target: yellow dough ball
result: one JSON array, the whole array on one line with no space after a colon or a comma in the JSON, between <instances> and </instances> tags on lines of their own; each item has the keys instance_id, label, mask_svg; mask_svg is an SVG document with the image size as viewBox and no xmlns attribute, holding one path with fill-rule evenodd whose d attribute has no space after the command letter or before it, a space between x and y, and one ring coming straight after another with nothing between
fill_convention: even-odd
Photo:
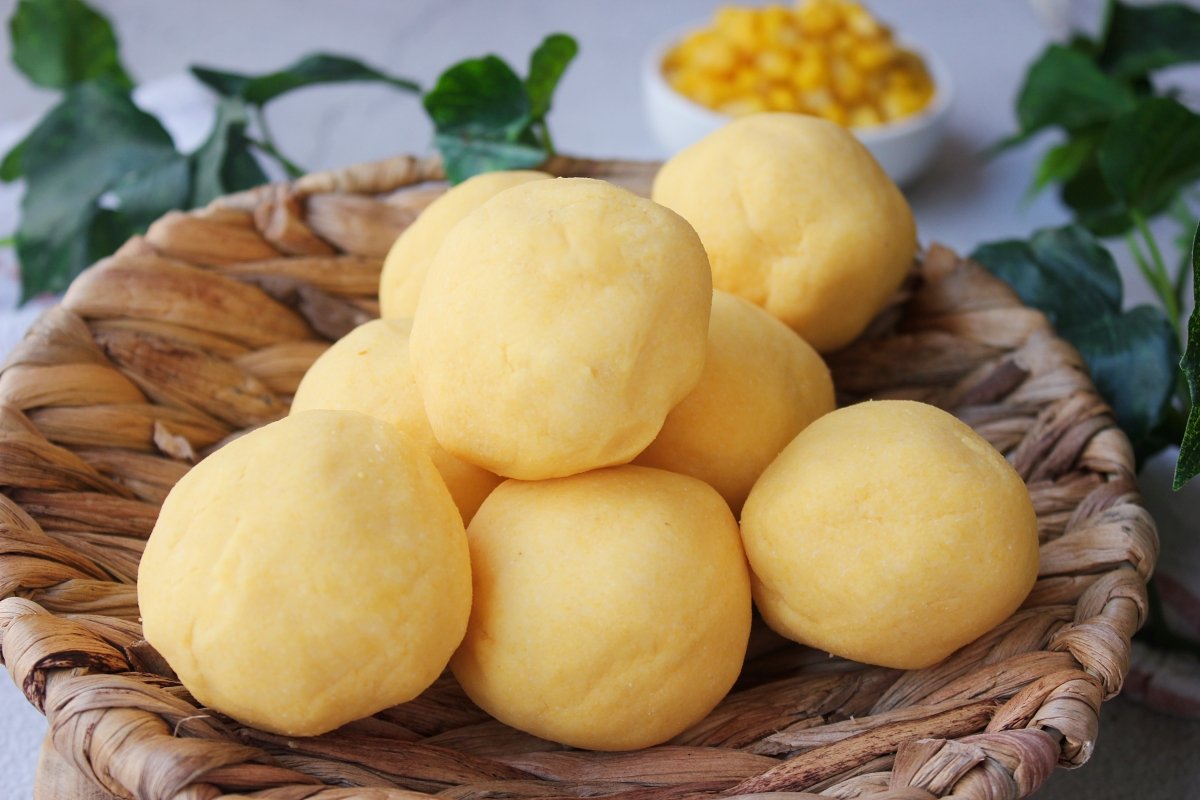
<instances>
[{"instance_id":1,"label":"yellow dough ball","mask_svg":"<svg viewBox=\"0 0 1200 800\"><path fill-rule=\"evenodd\" d=\"M760 114L739 118L671 158L656 175L652 198L680 213L694 226L708 252L716 288L743 296L783 320L821 353L837 350L857 337L900 285L916 254L916 226L905 198L859 141L844 127L816 117L794 114Z\"/></svg>"},{"instance_id":2,"label":"yellow dough ball","mask_svg":"<svg viewBox=\"0 0 1200 800\"><path fill-rule=\"evenodd\" d=\"M909 401L873 401L838 409L808 426L764 472L746 502L741 520L743 540L754 576L754 599L767 624L784 636L849 659L901 669L927 668L999 624L1018 608L1034 584L1038 569L1037 519L1024 482L998 451L965 424L935 406Z\"/></svg>"},{"instance_id":3,"label":"yellow dough ball","mask_svg":"<svg viewBox=\"0 0 1200 800\"><path fill-rule=\"evenodd\" d=\"M412 373L409 354L410 319L396 320L374 320L359 326L337 342L310 367L297 390L291 407L292 413L318 409L359 411L395 425L424 448L444 480L465 522L469 522L482 501L502 480L499 476L453 456L438 444L431 429Z\"/></svg>"},{"instance_id":4,"label":"yellow dough ball","mask_svg":"<svg viewBox=\"0 0 1200 800\"><path fill-rule=\"evenodd\" d=\"M415 375L434 434L447 451L498 474L529 480L563 476L629 461L655 438L669 410L697 383L703 367L712 288L703 246L687 222L668 209L600 180L560 179L529 182L502 192L462 220L448 235L432 264L413 325L410 348Z\"/></svg>"},{"instance_id":5,"label":"yellow dough ball","mask_svg":"<svg viewBox=\"0 0 1200 800\"><path fill-rule=\"evenodd\" d=\"M749 578L734 519L720 496L699 480L663 471L627 465L543 482L506 481L485 502L468 529L475 596L468 632L450 667L471 699L502 722L535 735L577 747L601 750L627 750L664 742L702 719L727 693L739 674L748 641L751 617Z\"/></svg>"},{"instance_id":6,"label":"yellow dough ball","mask_svg":"<svg viewBox=\"0 0 1200 800\"><path fill-rule=\"evenodd\" d=\"M743 298L715 290L709 332L708 356L700 382L668 415L661 432L651 445L634 462L690 475L714 486L737 514L758 476L804 427L835 407L834 387L827 366L815 350L781 322Z\"/></svg>"},{"instance_id":7,"label":"yellow dough ball","mask_svg":"<svg viewBox=\"0 0 1200 800\"><path fill-rule=\"evenodd\" d=\"M526 182L551 178L549 174L539 171L520 170L491 172L477 175L453 187L427 207L397 239L386 256L381 274L379 294L381 316L386 319L411 318L414 314L429 265L449 230L466 215L501 191Z\"/></svg>"},{"instance_id":8,"label":"yellow dough ball","mask_svg":"<svg viewBox=\"0 0 1200 800\"><path fill-rule=\"evenodd\" d=\"M200 702L251 726L287 735L316 735L415 697L440 675L465 632L471 601L469 553L461 519L436 469L420 447L390 424L352 411L313 411L284 418L229 443L191 469L169 493L141 560L137 589L144 634Z\"/></svg>"}]
</instances>

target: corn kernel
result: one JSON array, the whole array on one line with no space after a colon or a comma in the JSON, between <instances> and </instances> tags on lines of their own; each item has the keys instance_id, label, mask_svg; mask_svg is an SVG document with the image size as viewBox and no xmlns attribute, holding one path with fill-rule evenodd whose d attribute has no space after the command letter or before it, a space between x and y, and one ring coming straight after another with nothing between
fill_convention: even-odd
<instances>
[{"instance_id":1,"label":"corn kernel","mask_svg":"<svg viewBox=\"0 0 1200 800\"><path fill-rule=\"evenodd\" d=\"M839 99L850 105L857 103L864 98L867 86L862 74L846 61L836 60L833 64L832 71L834 91Z\"/></svg>"},{"instance_id":2,"label":"corn kernel","mask_svg":"<svg viewBox=\"0 0 1200 800\"><path fill-rule=\"evenodd\" d=\"M756 15L752 9L727 6L718 10L715 21L717 29L723 37L738 49L747 52L753 52L758 44L758 38L756 20Z\"/></svg>"},{"instance_id":3,"label":"corn kernel","mask_svg":"<svg viewBox=\"0 0 1200 800\"><path fill-rule=\"evenodd\" d=\"M849 3L843 13L845 27L851 32L857 36L864 39L879 36L883 31L883 27L878 21L874 19L868 11L858 3Z\"/></svg>"},{"instance_id":4,"label":"corn kernel","mask_svg":"<svg viewBox=\"0 0 1200 800\"><path fill-rule=\"evenodd\" d=\"M727 102L718 107L718 110L731 116L742 116L747 114L763 112L768 110L766 105L761 98L755 97L746 97Z\"/></svg>"},{"instance_id":5,"label":"corn kernel","mask_svg":"<svg viewBox=\"0 0 1200 800\"><path fill-rule=\"evenodd\" d=\"M851 60L857 68L866 71L876 71L888 64L892 59L895 53L894 47L889 43L872 41L863 43L849 53Z\"/></svg>"},{"instance_id":6,"label":"corn kernel","mask_svg":"<svg viewBox=\"0 0 1200 800\"><path fill-rule=\"evenodd\" d=\"M818 113L820 116L844 127L848 122L848 115L846 109L837 103L833 103L821 109Z\"/></svg>"},{"instance_id":7,"label":"corn kernel","mask_svg":"<svg viewBox=\"0 0 1200 800\"><path fill-rule=\"evenodd\" d=\"M836 30L842 23L840 6L825 0L808 0L799 7L796 15L802 32L809 36L823 36Z\"/></svg>"},{"instance_id":8,"label":"corn kernel","mask_svg":"<svg viewBox=\"0 0 1200 800\"><path fill-rule=\"evenodd\" d=\"M867 128L880 125L884 121L879 111L873 107L868 105L861 105L853 107L849 114L849 126L856 128Z\"/></svg>"},{"instance_id":9,"label":"corn kernel","mask_svg":"<svg viewBox=\"0 0 1200 800\"><path fill-rule=\"evenodd\" d=\"M922 109L925 104L925 100L919 92L909 89L889 89L884 95L880 104L884 115L888 120L896 119L913 114Z\"/></svg>"},{"instance_id":10,"label":"corn kernel","mask_svg":"<svg viewBox=\"0 0 1200 800\"><path fill-rule=\"evenodd\" d=\"M772 48L760 52L754 62L760 74L769 80L779 80L787 78L795 67L794 58L786 51L779 48Z\"/></svg>"},{"instance_id":11,"label":"corn kernel","mask_svg":"<svg viewBox=\"0 0 1200 800\"><path fill-rule=\"evenodd\" d=\"M792 80L797 89L803 91L809 91L828 84L829 78L829 71L827 62L819 56L806 56L799 61L792 75Z\"/></svg>"},{"instance_id":12,"label":"corn kernel","mask_svg":"<svg viewBox=\"0 0 1200 800\"><path fill-rule=\"evenodd\" d=\"M773 111L788 112L796 112L799 108L795 93L789 88L785 86L776 84L767 91L766 98L766 103L769 109Z\"/></svg>"}]
</instances>

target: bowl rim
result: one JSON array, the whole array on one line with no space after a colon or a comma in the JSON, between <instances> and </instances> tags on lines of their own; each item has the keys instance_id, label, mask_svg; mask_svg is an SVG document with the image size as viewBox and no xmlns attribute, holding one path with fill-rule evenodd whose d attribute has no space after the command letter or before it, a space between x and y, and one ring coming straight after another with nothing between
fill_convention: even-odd
<instances>
[{"instance_id":1,"label":"bowl rim","mask_svg":"<svg viewBox=\"0 0 1200 800\"><path fill-rule=\"evenodd\" d=\"M933 98L922 110L899 119L868 128L845 127L864 143L880 143L899 138L929 127L947 115L955 96L955 86L949 69L941 57L918 41L902 36L894 36L893 40L897 45L918 55L929 70L935 89ZM701 30L709 23L693 21L667 30L655 38L645 52L641 63L643 82L655 83L695 114L717 124L724 124L736 118L703 105L677 91L665 78L662 67L667 51L690 33Z\"/></svg>"}]
</instances>

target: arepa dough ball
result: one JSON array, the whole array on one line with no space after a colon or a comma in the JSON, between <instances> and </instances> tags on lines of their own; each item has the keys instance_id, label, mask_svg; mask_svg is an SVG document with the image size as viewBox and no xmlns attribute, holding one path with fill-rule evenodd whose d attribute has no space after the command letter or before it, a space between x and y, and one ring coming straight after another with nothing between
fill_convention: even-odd
<instances>
[{"instance_id":1,"label":"arepa dough ball","mask_svg":"<svg viewBox=\"0 0 1200 800\"><path fill-rule=\"evenodd\" d=\"M307 371L296 392L291 409L292 413L318 409L359 411L393 424L421 445L441 474L465 522L469 522L481 502L502 480L499 476L453 456L439 445L432 432L412 373L409 352L410 319L372 320L352 330L321 355Z\"/></svg>"},{"instance_id":2,"label":"arepa dough ball","mask_svg":"<svg viewBox=\"0 0 1200 800\"><path fill-rule=\"evenodd\" d=\"M144 633L198 701L251 726L290 736L317 735L417 696L440 675L464 633L472 600L469 555L463 523L443 482L423 449L389 423L350 411L312 411L290 416L233 440L192 468L169 493L141 560L137 588Z\"/></svg>"},{"instance_id":3,"label":"arepa dough ball","mask_svg":"<svg viewBox=\"0 0 1200 800\"><path fill-rule=\"evenodd\" d=\"M430 264L448 231L466 215L499 192L525 182L551 178L547 173L529 170L487 172L473 177L449 189L426 208L392 245L385 259L380 278L379 298L381 316L386 319L412 318Z\"/></svg>"},{"instance_id":4,"label":"arepa dough ball","mask_svg":"<svg viewBox=\"0 0 1200 800\"><path fill-rule=\"evenodd\" d=\"M708 253L716 288L741 295L779 317L821 353L837 350L857 337L900 285L917 252L914 218L903 195L854 135L840 125L815 117L796 114L757 114L735 120L666 161L654 180L653 199L680 213L696 229Z\"/></svg>"},{"instance_id":5,"label":"arepa dough ball","mask_svg":"<svg viewBox=\"0 0 1200 800\"><path fill-rule=\"evenodd\" d=\"M675 212L598 179L561 179L529 182L502 192L462 220L447 236L431 267L414 322L410 345L414 372L434 434L447 451L498 474L529 480L563 476L629 461L655 438L669 410L698 382L704 363L712 286L705 253L694 231Z\"/></svg>"},{"instance_id":6,"label":"arepa dough ball","mask_svg":"<svg viewBox=\"0 0 1200 800\"><path fill-rule=\"evenodd\" d=\"M741 518L743 540L753 573L755 603L770 627L788 638L853 660L902 669L929 667L999 624L1019 607L1037 579L1039 547L1036 515L1023 480L997 450L965 424L935 406L909 401L872 401L835 410L808 426L765 471L750 493Z\"/></svg>"},{"instance_id":7,"label":"arepa dough ball","mask_svg":"<svg viewBox=\"0 0 1200 800\"><path fill-rule=\"evenodd\" d=\"M628 750L662 743L701 720L728 692L740 672L752 622L749 580L735 520L719 494L696 479L659 470L627 465L541 482L506 481L484 503L469 528L475 597L467 636L450 664L455 676L473 701L504 723L537 736L578 747L600 750Z\"/></svg>"},{"instance_id":8,"label":"arepa dough ball","mask_svg":"<svg viewBox=\"0 0 1200 800\"><path fill-rule=\"evenodd\" d=\"M706 363L699 383L668 415L659 436L633 462L694 476L715 487L737 514L758 476L806 425L835 408L834 389L828 368L818 353L787 326L747 300L719 290L714 291Z\"/></svg>"}]
</instances>

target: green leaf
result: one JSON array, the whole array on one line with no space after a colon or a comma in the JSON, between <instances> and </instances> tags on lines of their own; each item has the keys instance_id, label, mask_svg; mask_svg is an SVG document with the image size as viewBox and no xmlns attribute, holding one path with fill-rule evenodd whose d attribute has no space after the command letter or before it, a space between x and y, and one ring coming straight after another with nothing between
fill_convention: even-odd
<instances>
[{"instance_id":1,"label":"green leaf","mask_svg":"<svg viewBox=\"0 0 1200 800\"><path fill-rule=\"evenodd\" d=\"M1059 45L1052 45L1046 49L1038 60L1030 67L1017 101L1017 115L1023 136L1050 127L1060 127L1070 132L1079 131L1103 122L1132 107L1136 101L1132 89L1123 83L1103 73L1087 55L1075 49Z\"/></svg>"},{"instance_id":2,"label":"green leaf","mask_svg":"<svg viewBox=\"0 0 1200 800\"><path fill-rule=\"evenodd\" d=\"M248 119L244 103L235 99L222 99L218 106L213 128L208 138L189 158L192 170L192 191L190 202L191 206L202 206L225 194L265 183L269 180L251 151L251 144L246 134Z\"/></svg>"},{"instance_id":3,"label":"green leaf","mask_svg":"<svg viewBox=\"0 0 1200 800\"><path fill-rule=\"evenodd\" d=\"M1174 390L1179 344L1165 313L1147 305L1122 313L1122 288L1120 276L1111 254L1081 226L1037 231L1028 243L1015 240L984 244L970 256L1010 284L1025 303L1044 312L1062 337L1074 345L1087 363L1097 389L1114 410L1118 422L1138 447L1158 425Z\"/></svg>"},{"instance_id":4,"label":"green leaf","mask_svg":"<svg viewBox=\"0 0 1200 800\"><path fill-rule=\"evenodd\" d=\"M64 89L89 81L106 81L125 89L132 88L132 82L120 62L117 43L109 21L80 0L21 0L9 23L12 46L12 61L34 84L53 89Z\"/></svg>"},{"instance_id":5,"label":"green leaf","mask_svg":"<svg viewBox=\"0 0 1200 800\"><path fill-rule=\"evenodd\" d=\"M1037 194L1052 183L1068 181L1075 177L1093 155L1096 145L1094 138L1086 135L1070 138L1047 151L1040 163L1030 190L1031 195Z\"/></svg>"},{"instance_id":6,"label":"green leaf","mask_svg":"<svg viewBox=\"0 0 1200 800\"><path fill-rule=\"evenodd\" d=\"M1142 6L1135 6L1117 2L1113 6L1106 37L1099 58L1100 66L1112 75L1128 79L1141 78L1158 69L1184 63L1200 61L1200 11L1182 4L1164 3Z\"/></svg>"},{"instance_id":7,"label":"green leaf","mask_svg":"<svg viewBox=\"0 0 1200 800\"><path fill-rule=\"evenodd\" d=\"M442 73L433 89L425 95L423 103L438 133L460 133L476 139L486 138L514 142L532 121L532 108L530 98L524 84L508 64L495 55L459 62Z\"/></svg>"},{"instance_id":8,"label":"green leaf","mask_svg":"<svg viewBox=\"0 0 1200 800\"><path fill-rule=\"evenodd\" d=\"M188 188L188 173L166 130L156 119L135 106L127 92L107 84L85 83L67 90L61 102L46 115L26 140L23 157L27 184L16 242L22 277L23 301L42 291L61 292L75 275L97 258L108 253L121 236L185 201Z\"/></svg>"},{"instance_id":9,"label":"green leaf","mask_svg":"<svg viewBox=\"0 0 1200 800\"><path fill-rule=\"evenodd\" d=\"M353 58L330 54L311 54L280 70L257 76L252 76L200 67L190 68L195 76L223 96L240 98L253 105L264 105L279 96L293 90L319 84L353 82L380 82L411 92L420 92L420 87L413 81L387 74Z\"/></svg>"},{"instance_id":10,"label":"green leaf","mask_svg":"<svg viewBox=\"0 0 1200 800\"><path fill-rule=\"evenodd\" d=\"M1166 208L1174 196L1185 186L1200 177L1200 116L1173 99L1165 98L1146 98L1130 111L1114 119L1097 149L1097 161L1101 174L1117 200L1130 209L1151 216Z\"/></svg>"},{"instance_id":11,"label":"green leaf","mask_svg":"<svg viewBox=\"0 0 1200 800\"><path fill-rule=\"evenodd\" d=\"M1098 318L1063 332L1064 338L1074 344L1087 363L1097 390L1113 408L1118 423L1128 436L1140 455L1145 440L1157 426L1175 390L1179 348L1176 334L1165 314L1157 306L1141 305L1127 312Z\"/></svg>"},{"instance_id":12,"label":"green leaf","mask_svg":"<svg viewBox=\"0 0 1200 800\"><path fill-rule=\"evenodd\" d=\"M573 37L562 33L548 35L531 56L529 74L525 82L530 102L532 118L536 121L543 119L550 109L553 95L563 74L578 52L578 44Z\"/></svg>"},{"instance_id":13,"label":"green leaf","mask_svg":"<svg viewBox=\"0 0 1200 800\"><path fill-rule=\"evenodd\" d=\"M0 180L7 183L18 180L24 175L23 158L23 153L29 137L26 137L11 148L0 163Z\"/></svg>"},{"instance_id":14,"label":"green leaf","mask_svg":"<svg viewBox=\"0 0 1200 800\"><path fill-rule=\"evenodd\" d=\"M1173 480L1173 489L1179 490L1200 471L1200 225L1197 225L1191 249L1194 306L1188 321L1187 345L1179 365L1187 385L1191 404Z\"/></svg>"},{"instance_id":15,"label":"green leaf","mask_svg":"<svg viewBox=\"0 0 1200 800\"><path fill-rule=\"evenodd\" d=\"M543 147L517 142L509 142L486 139L474 139L458 134L447 133L435 135L435 143L442 155L448 180L454 185L474 175L492 171L534 168L544 163L547 155Z\"/></svg>"},{"instance_id":16,"label":"green leaf","mask_svg":"<svg viewBox=\"0 0 1200 800\"><path fill-rule=\"evenodd\" d=\"M1122 300L1122 283L1116 263L1110 253L1084 229L1078 226L1068 226L1061 228L1039 230L1027 241L1011 240L982 244L970 256L1011 285L1025 303L1042 311L1060 332L1097 318L1119 313Z\"/></svg>"},{"instance_id":17,"label":"green leaf","mask_svg":"<svg viewBox=\"0 0 1200 800\"><path fill-rule=\"evenodd\" d=\"M1123 234L1134 225L1126 206L1117 199L1102 174L1094 152L1077 171L1075 175L1062 185L1060 196L1065 205L1074 211L1077 221L1098 236L1113 236Z\"/></svg>"}]
</instances>

